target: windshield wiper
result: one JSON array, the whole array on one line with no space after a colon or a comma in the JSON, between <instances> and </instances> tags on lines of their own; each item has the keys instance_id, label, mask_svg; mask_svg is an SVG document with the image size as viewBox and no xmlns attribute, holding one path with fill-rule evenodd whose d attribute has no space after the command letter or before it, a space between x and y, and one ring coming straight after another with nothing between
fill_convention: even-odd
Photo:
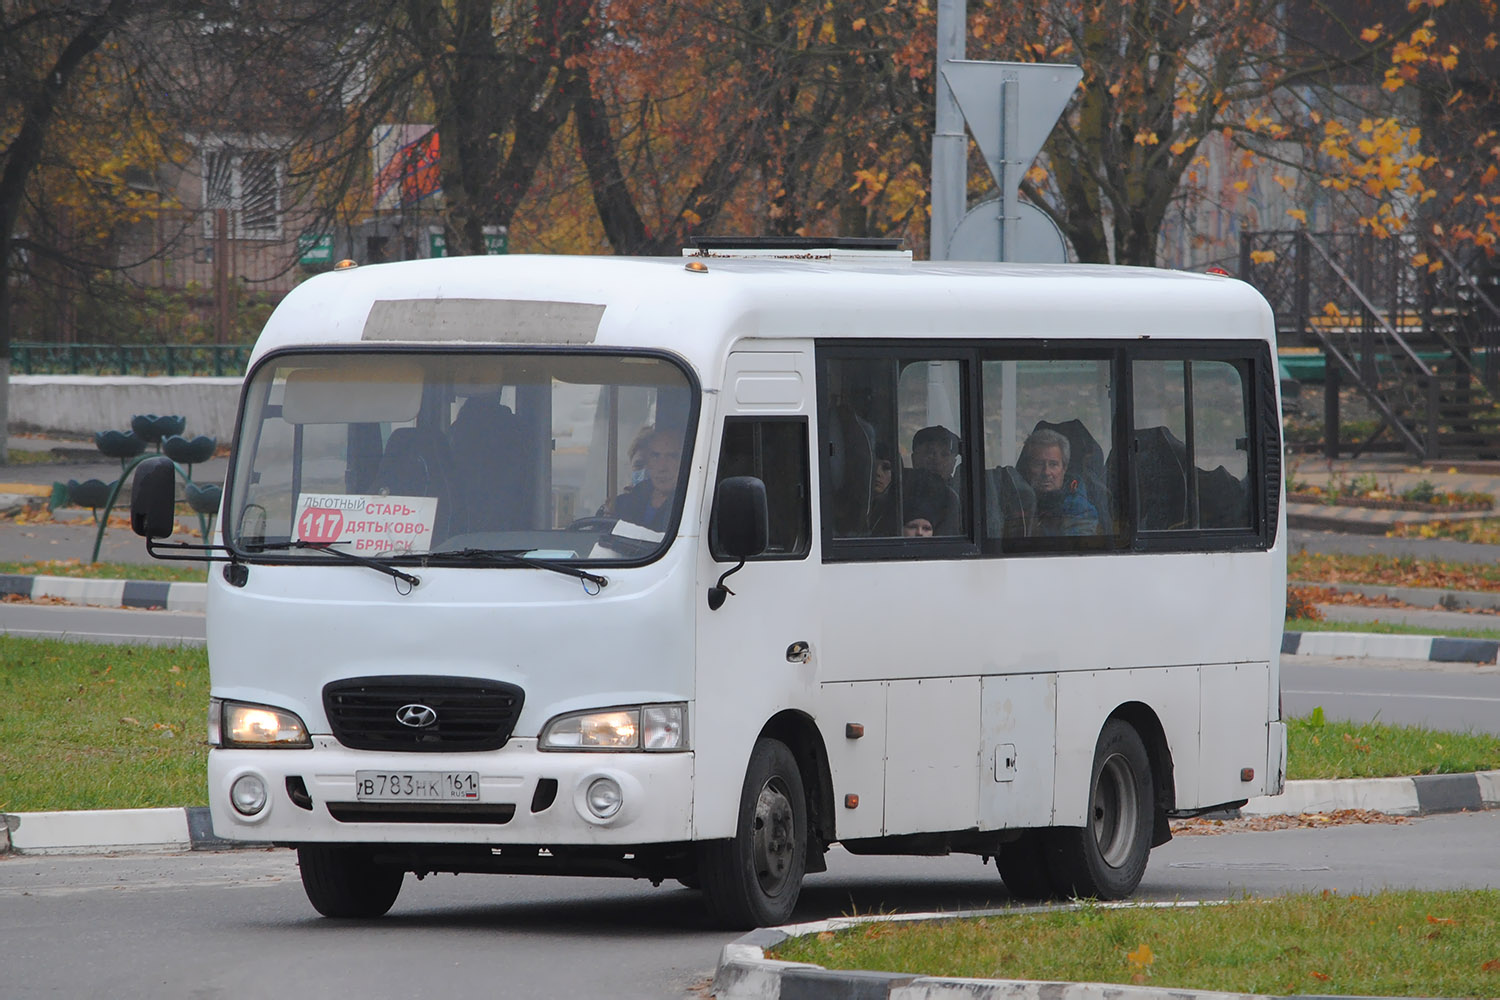
<instances>
[{"instance_id":1,"label":"windshield wiper","mask_svg":"<svg viewBox=\"0 0 1500 1000\"><path fill-rule=\"evenodd\" d=\"M465 560L491 559L508 564L542 569L574 577L602 589L608 582L605 577L585 571L576 567L524 555L518 550L507 550L471 547L461 549L436 551L427 553L428 560L439 558L451 558Z\"/></svg>"},{"instance_id":2,"label":"windshield wiper","mask_svg":"<svg viewBox=\"0 0 1500 1000\"><path fill-rule=\"evenodd\" d=\"M406 583L413 587L420 583L420 578L373 558L359 555L333 547L334 543L317 543L300 540L280 542L265 541L245 545L246 551L250 553L295 549L307 549L327 552L346 561L369 567Z\"/></svg>"}]
</instances>

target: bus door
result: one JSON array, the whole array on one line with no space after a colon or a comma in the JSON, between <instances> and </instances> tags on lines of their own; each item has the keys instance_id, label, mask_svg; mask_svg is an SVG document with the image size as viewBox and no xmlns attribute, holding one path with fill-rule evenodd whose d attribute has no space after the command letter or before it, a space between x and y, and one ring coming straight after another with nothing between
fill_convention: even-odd
<instances>
[{"instance_id":1,"label":"bus door","mask_svg":"<svg viewBox=\"0 0 1500 1000\"><path fill-rule=\"evenodd\" d=\"M784 709L810 711L818 686L820 631L817 592L818 559L813 549L811 427L814 398L811 344L778 343L763 350L739 350L728 357L704 506L704 525L708 524L717 483L728 477L753 476L765 482L769 515L769 549L729 576L736 563L718 552L707 528L700 547L696 616L698 633L696 707L692 738L698 762L695 796L696 836L704 839L731 835L749 753L764 725ZM707 591L721 580L731 593L715 611L708 606Z\"/></svg>"}]
</instances>

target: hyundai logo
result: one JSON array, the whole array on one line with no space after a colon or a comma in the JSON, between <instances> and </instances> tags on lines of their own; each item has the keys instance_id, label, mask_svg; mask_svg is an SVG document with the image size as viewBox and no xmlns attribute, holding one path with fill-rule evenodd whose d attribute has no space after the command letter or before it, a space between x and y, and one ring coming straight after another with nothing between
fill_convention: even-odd
<instances>
[{"instance_id":1,"label":"hyundai logo","mask_svg":"<svg viewBox=\"0 0 1500 1000\"><path fill-rule=\"evenodd\" d=\"M437 713L429 706L414 703L401 706L396 712L396 720L403 725L413 728L427 728L437 723Z\"/></svg>"}]
</instances>

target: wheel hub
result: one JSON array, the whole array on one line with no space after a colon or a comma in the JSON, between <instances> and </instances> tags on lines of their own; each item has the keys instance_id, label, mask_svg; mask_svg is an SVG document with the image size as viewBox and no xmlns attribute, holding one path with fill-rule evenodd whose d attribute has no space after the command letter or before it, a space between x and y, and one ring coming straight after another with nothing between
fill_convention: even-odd
<instances>
[{"instance_id":1,"label":"wheel hub","mask_svg":"<svg viewBox=\"0 0 1500 1000\"><path fill-rule=\"evenodd\" d=\"M794 813L790 799L779 783L773 780L763 786L757 798L754 822L753 860L757 879L763 892L770 896L780 893L788 881L792 866L795 839Z\"/></svg>"},{"instance_id":2,"label":"wheel hub","mask_svg":"<svg viewBox=\"0 0 1500 1000\"><path fill-rule=\"evenodd\" d=\"M1092 821L1093 831L1101 857L1111 868L1118 868L1125 864L1133 852L1138 822L1139 806L1133 772L1127 759L1118 753L1104 761L1095 788Z\"/></svg>"}]
</instances>

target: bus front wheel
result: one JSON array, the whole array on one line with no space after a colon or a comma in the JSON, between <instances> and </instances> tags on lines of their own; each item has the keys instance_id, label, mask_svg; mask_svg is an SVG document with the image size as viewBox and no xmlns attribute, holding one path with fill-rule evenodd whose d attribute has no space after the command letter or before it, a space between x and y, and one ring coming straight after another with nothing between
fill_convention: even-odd
<instances>
[{"instance_id":1,"label":"bus front wheel","mask_svg":"<svg viewBox=\"0 0 1500 1000\"><path fill-rule=\"evenodd\" d=\"M1073 897L1110 900L1128 897L1140 883L1150 854L1155 804L1149 757L1137 730L1121 719L1108 720L1098 739L1091 774L1086 825L1080 828L1058 828L1051 833L1048 866L1056 888Z\"/></svg>"},{"instance_id":2,"label":"bus front wheel","mask_svg":"<svg viewBox=\"0 0 1500 1000\"><path fill-rule=\"evenodd\" d=\"M807 858L807 806L798 764L786 744L764 737L755 743L742 789L735 835L730 839L705 842L698 847L698 872L707 907L714 918L728 927L747 928L784 923L789 919L799 896Z\"/></svg>"},{"instance_id":3,"label":"bus front wheel","mask_svg":"<svg viewBox=\"0 0 1500 1000\"><path fill-rule=\"evenodd\" d=\"M405 873L399 868L375 864L364 848L329 845L303 845L298 848L299 868L304 889L310 902L321 915L336 918L373 918L382 916L392 907L399 893Z\"/></svg>"}]
</instances>

